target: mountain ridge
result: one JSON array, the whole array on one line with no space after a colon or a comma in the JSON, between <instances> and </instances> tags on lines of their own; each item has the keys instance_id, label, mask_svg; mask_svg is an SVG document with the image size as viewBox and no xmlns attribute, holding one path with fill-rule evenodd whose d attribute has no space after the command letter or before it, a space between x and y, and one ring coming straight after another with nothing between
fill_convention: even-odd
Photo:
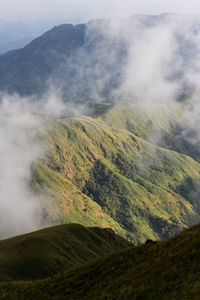
<instances>
[{"instance_id":1,"label":"mountain ridge","mask_svg":"<svg viewBox=\"0 0 200 300\"><path fill-rule=\"evenodd\" d=\"M0 281L23 280L36 280L60 273L94 259L99 256L102 256L115 250L128 247L131 243L116 235L115 232L108 228L102 229L98 227L91 227L87 228L78 224L65 224L43 229L30 233L0 241Z\"/></svg>"},{"instance_id":2,"label":"mountain ridge","mask_svg":"<svg viewBox=\"0 0 200 300\"><path fill-rule=\"evenodd\" d=\"M69 222L77 222L87 226L94 225L113 228L117 233L137 243L143 242L147 239L165 239L200 220L200 209L197 195L199 190L200 163L188 155L159 146L159 139L157 144L149 141L155 124L157 126L158 136L160 131L170 135L172 130L168 116L173 109L172 119L177 122L181 122L181 117L183 104L176 104L177 110L172 107L162 106L158 114L150 115L144 123L142 117L144 110L143 106L130 104L125 105L118 103L106 113L98 117L93 118L88 116L76 118L50 120L51 128L46 141L49 150L45 159L35 164L33 169L32 188L37 191L41 197L45 197L46 213L47 219L56 221ZM50 190L48 197L43 194L43 190ZM153 125L146 127L146 123ZM50 209L51 205L57 209ZM130 114L125 114L127 109Z\"/></svg>"},{"instance_id":3,"label":"mountain ridge","mask_svg":"<svg viewBox=\"0 0 200 300\"><path fill-rule=\"evenodd\" d=\"M32 299L38 298L43 299L63 299L67 297L71 299L125 299L170 299L190 299L195 300L199 298L199 292L200 288L199 281L200 277L199 270L199 260L200 226L199 224L173 237L169 241L155 242L150 241L139 247L131 247L124 250L120 250L104 257L98 258L93 261L69 271L43 280L24 282L20 282L0 283L0 291L2 299L24 299L25 295Z\"/></svg>"}]
</instances>

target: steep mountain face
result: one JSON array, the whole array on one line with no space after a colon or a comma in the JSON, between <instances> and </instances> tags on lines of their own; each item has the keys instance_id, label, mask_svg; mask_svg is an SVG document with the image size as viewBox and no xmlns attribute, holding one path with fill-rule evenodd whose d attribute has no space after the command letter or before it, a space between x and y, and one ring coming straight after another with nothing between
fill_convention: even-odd
<instances>
[{"instance_id":1,"label":"steep mountain face","mask_svg":"<svg viewBox=\"0 0 200 300\"><path fill-rule=\"evenodd\" d=\"M0 286L1 299L22 299L26 298L31 299L62 299L66 298L73 299L155 299L189 299L193 300L199 299L200 283L199 260L200 226L198 225L174 237L168 241L158 242L149 242L139 247L131 247L125 250L118 251L105 257L99 258L94 261L55 277L31 282L19 282L1 283Z\"/></svg>"},{"instance_id":2,"label":"steep mountain face","mask_svg":"<svg viewBox=\"0 0 200 300\"><path fill-rule=\"evenodd\" d=\"M74 222L91 226L110 227L122 235L129 238L136 243L144 242L147 238L156 239L165 239L200 220L199 184L200 176L200 164L195 158L191 141L191 153L185 153L185 149L181 146L184 142L184 138L173 129L177 126L185 126L183 116L188 104L163 105L150 108L145 106L128 103L119 103L112 108L107 105L108 112L96 118L86 117L48 120L52 127L47 138L49 150L46 158L36 163L33 169L32 186L44 199L44 217L52 222ZM173 137L173 144L171 139L166 137ZM165 141L165 147L161 146ZM163 132L165 137L163 141Z\"/></svg>"},{"instance_id":3,"label":"steep mountain face","mask_svg":"<svg viewBox=\"0 0 200 300\"><path fill-rule=\"evenodd\" d=\"M110 229L103 229L96 227L89 228L76 224L67 224L53 227L5 240L0 240L0 281L15 280L29 280L40 279L60 273L78 265L85 263L97 257L103 256L116 250L126 248L131 245L129 242L118 236Z\"/></svg>"},{"instance_id":4,"label":"steep mountain face","mask_svg":"<svg viewBox=\"0 0 200 300\"><path fill-rule=\"evenodd\" d=\"M40 37L34 40L24 48L14 51L12 51L0 56L0 67L1 71L0 80L1 81L0 88L10 91L15 91L21 94L36 94L45 90L46 86L46 82L50 74L55 70L56 66L63 62L64 57L70 56L72 52L83 44L85 29L85 25L71 26L73 25L62 25L47 32Z\"/></svg>"},{"instance_id":5,"label":"steep mountain face","mask_svg":"<svg viewBox=\"0 0 200 300\"><path fill-rule=\"evenodd\" d=\"M52 85L62 91L63 99L67 101L80 102L106 100L120 97L114 93L121 87L127 75L124 69L125 64L129 65L130 54L138 42L139 37L148 29L150 35L158 29L158 36L161 30L167 23L169 28L173 27L176 22L178 26L173 32L172 37L176 42L176 49L173 60L170 62L171 68L170 73L164 75L170 79L181 80L183 76L183 71L194 65L194 60L198 53L197 45L193 41L198 34L200 26L198 20L190 20L186 17L180 16L163 14L158 16L137 16L127 19L110 19L92 21L86 24L78 25L74 26L69 24L58 26L47 32L22 49L10 52L0 56L0 90L5 90L11 92L17 92L22 95L39 94L43 93ZM182 82L178 97L180 98L186 94L191 92L191 87L184 82ZM185 65L179 70L174 66L177 59L182 60ZM188 24L185 36L182 31L185 24ZM151 43L156 43L153 36ZM195 38L188 39L189 34Z\"/></svg>"}]
</instances>

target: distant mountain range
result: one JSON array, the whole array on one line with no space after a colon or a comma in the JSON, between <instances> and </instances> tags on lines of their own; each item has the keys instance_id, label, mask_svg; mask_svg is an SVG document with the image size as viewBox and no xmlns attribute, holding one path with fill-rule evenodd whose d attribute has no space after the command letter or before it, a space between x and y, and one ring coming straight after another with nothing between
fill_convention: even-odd
<instances>
[{"instance_id":1,"label":"distant mountain range","mask_svg":"<svg viewBox=\"0 0 200 300\"><path fill-rule=\"evenodd\" d=\"M0 20L0 54L6 53L6 52L17 49L22 48L25 46L38 36L40 35L50 28L56 23L57 24L56 20L44 20L28 21L24 22L8 20L6 21Z\"/></svg>"},{"instance_id":2,"label":"distant mountain range","mask_svg":"<svg viewBox=\"0 0 200 300\"><path fill-rule=\"evenodd\" d=\"M143 28L150 28L162 26L167 22L172 26L176 20L179 25L187 23L189 32L199 32L200 24L197 20L189 22L187 17L165 14L156 16L134 16L128 19L109 19L92 21L86 24L74 25L67 24L58 26L40 36L23 48L4 54L0 56L0 89L12 92L17 92L22 95L39 94L43 93L52 85L61 90L65 101L82 102L88 101L113 99L113 93L120 85L124 78L123 67L126 62L128 49L127 40L123 39L124 34L109 34L110 26L119 26L117 32L123 30L125 25L130 37L136 35L136 24ZM191 40L183 36L179 27L178 32L175 32L179 49L177 49L179 55L189 63L194 57L196 49ZM172 70L172 78L181 78L181 74L176 70ZM184 94L183 88L179 94Z\"/></svg>"},{"instance_id":3,"label":"distant mountain range","mask_svg":"<svg viewBox=\"0 0 200 300\"><path fill-rule=\"evenodd\" d=\"M35 37L31 36L28 37L27 37L20 39L14 40L3 42L1 42L0 47L0 54L3 54L7 52L15 49L19 49L22 48L32 41Z\"/></svg>"}]
</instances>

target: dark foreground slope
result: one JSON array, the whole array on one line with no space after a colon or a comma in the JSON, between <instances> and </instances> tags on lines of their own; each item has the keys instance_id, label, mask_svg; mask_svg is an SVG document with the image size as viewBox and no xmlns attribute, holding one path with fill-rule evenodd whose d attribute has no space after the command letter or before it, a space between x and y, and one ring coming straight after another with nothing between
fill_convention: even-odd
<instances>
[{"instance_id":1,"label":"dark foreground slope","mask_svg":"<svg viewBox=\"0 0 200 300\"><path fill-rule=\"evenodd\" d=\"M54 277L39 281L31 282L26 282L5 283L0 285L1 299L143 299L141 300L150 299L193 299L191 300L199 299L200 289L200 262L199 258L200 252L200 224L178 235L167 241L147 243L139 247L132 247L128 249L116 252L106 257L99 258L92 262L63 274Z\"/></svg>"},{"instance_id":2,"label":"dark foreground slope","mask_svg":"<svg viewBox=\"0 0 200 300\"><path fill-rule=\"evenodd\" d=\"M110 229L101 229L97 227L89 228L76 224L66 224L45 229L31 233L0 241L0 281L13 280L19 280L43 278L63 271L69 268L89 261L95 258L109 253L115 250L128 247L130 243L118 236Z\"/></svg>"}]
</instances>

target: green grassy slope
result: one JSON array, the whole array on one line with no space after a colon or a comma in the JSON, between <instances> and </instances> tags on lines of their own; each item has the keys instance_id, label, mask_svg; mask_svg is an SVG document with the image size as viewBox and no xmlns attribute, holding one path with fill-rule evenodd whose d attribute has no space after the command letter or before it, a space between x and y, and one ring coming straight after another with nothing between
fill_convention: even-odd
<instances>
[{"instance_id":1,"label":"green grassy slope","mask_svg":"<svg viewBox=\"0 0 200 300\"><path fill-rule=\"evenodd\" d=\"M89 226L111 227L119 234L132 239L135 243L143 242L148 238L154 239L166 238L188 226L200 221L200 205L198 199L194 196L199 190L198 182L200 178L200 164L189 156L156 145L150 139L155 127L160 131L170 132L174 120L180 120L185 104L158 107L157 111L153 110L151 120L146 116L152 112L146 108L127 104L118 104L102 116L97 118L87 117L51 120L52 128L48 136L48 154L46 158L35 165L32 181L33 188L45 198L45 215L47 219L52 221L73 222ZM134 125L131 130L127 126L131 121Z\"/></svg>"},{"instance_id":2,"label":"green grassy slope","mask_svg":"<svg viewBox=\"0 0 200 300\"><path fill-rule=\"evenodd\" d=\"M191 111L195 112L195 106L197 105L195 97L182 102L165 105L137 105L127 102L118 103L110 113L103 114L101 118L106 124L112 127L123 129L125 129L142 138L162 147L190 156L197 161L200 162L200 149L197 135L195 140L196 130L196 126L191 126L192 122L188 119L194 118L195 114L191 115Z\"/></svg>"},{"instance_id":3,"label":"green grassy slope","mask_svg":"<svg viewBox=\"0 0 200 300\"><path fill-rule=\"evenodd\" d=\"M131 247L126 250L122 250L101 258L65 273L44 280L32 282L15 282L0 284L0 289L1 299L64 299L132 299L154 300L159 299L168 300L187 299L195 300L199 299L200 289L200 264L199 260L200 250L200 224L183 232L167 241L147 243L139 247Z\"/></svg>"},{"instance_id":4,"label":"green grassy slope","mask_svg":"<svg viewBox=\"0 0 200 300\"><path fill-rule=\"evenodd\" d=\"M118 236L110 229L103 229L96 227L87 228L81 225L75 224L68 224L52 227L31 233L0 241L0 281L13 280L22 280L43 278L51 275L65 271L70 268L89 261L97 257L107 254L115 250L128 247L130 243Z\"/></svg>"},{"instance_id":5,"label":"green grassy slope","mask_svg":"<svg viewBox=\"0 0 200 300\"><path fill-rule=\"evenodd\" d=\"M177 121L180 121L187 105L187 101L181 103L176 103L165 105L166 104L146 105L142 105L136 104L129 102L120 102L116 104L112 110L108 113L103 114L99 117L105 123L111 127L122 129L125 129L142 138L147 139L152 136L155 130L157 134L163 131L170 132L171 126L176 124Z\"/></svg>"}]
</instances>

